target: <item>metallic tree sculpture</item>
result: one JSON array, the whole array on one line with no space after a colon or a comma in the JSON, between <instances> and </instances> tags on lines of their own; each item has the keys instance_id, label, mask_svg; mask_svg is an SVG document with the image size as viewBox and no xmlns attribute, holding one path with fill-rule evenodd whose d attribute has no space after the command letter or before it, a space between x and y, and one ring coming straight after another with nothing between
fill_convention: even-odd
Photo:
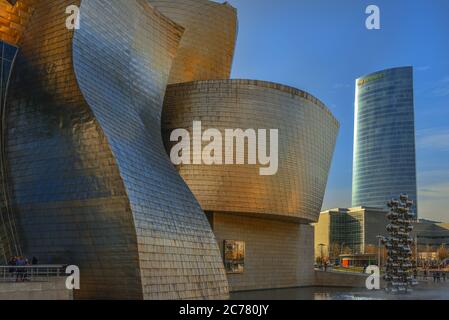
<instances>
[{"instance_id":1,"label":"metallic tree sculpture","mask_svg":"<svg viewBox=\"0 0 449 320\"><path fill-rule=\"evenodd\" d=\"M386 227L390 236L384 239L384 243L388 251L385 280L387 281L387 292L392 293L406 293L412 291L411 287L418 284L411 274L413 266L411 261L412 251L410 245L414 242L409 233L413 230L412 221L414 216L410 209L413 205L413 201L409 199L407 195L401 194L399 200L393 199L387 203L390 208L390 212L387 216L391 223Z\"/></svg>"}]
</instances>

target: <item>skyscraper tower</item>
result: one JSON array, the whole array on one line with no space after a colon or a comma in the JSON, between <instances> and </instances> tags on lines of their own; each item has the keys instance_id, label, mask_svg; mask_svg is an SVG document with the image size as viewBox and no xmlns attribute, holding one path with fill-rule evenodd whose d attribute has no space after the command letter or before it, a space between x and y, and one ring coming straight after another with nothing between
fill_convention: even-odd
<instances>
[{"instance_id":1,"label":"skyscraper tower","mask_svg":"<svg viewBox=\"0 0 449 320\"><path fill-rule=\"evenodd\" d=\"M413 94L413 67L400 67L376 72L360 78L356 80L355 119L354 150L352 195L352 206L386 207L387 202L396 195L406 193L415 204L411 211L417 215L416 159L415 148L414 103Z\"/></svg>"}]
</instances>

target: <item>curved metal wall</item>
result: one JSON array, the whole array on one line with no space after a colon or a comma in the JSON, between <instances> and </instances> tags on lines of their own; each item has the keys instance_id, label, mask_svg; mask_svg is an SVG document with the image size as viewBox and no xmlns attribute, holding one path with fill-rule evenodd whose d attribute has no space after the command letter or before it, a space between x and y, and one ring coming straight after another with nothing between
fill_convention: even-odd
<instances>
[{"instance_id":1,"label":"curved metal wall","mask_svg":"<svg viewBox=\"0 0 449 320\"><path fill-rule=\"evenodd\" d=\"M223 298L227 296L227 283L219 251L209 224L197 201L171 164L163 146L161 134L161 114L165 90L172 59L175 55L177 42L181 33L179 29L169 38L165 32L176 27L173 23L159 15L143 0L139 0L136 5L129 1L114 0L108 8L96 1L82 1L81 10L83 16L80 30L74 35L74 64L81 90L108 138L127 192L136 226L140 267L142 276L144 296L150 298ZM113 27L108 20L110 16L115 17ZM130 18L139 24L129 23Z\"/></svg>"},{"instance_id":2,"label":"curved metal wall","mask_svg":"<svg viewBox=\"0 0 449 320\"><path fill-rule=\"evenodd\" d=\"M9 261L9 257L22 254L20 243L18 239L17 225L10 199L10 192L8 182L8 170L6 153L5 148L5 124L4 126L5 116L6 100L9 83L12 72L18 52L18 48L3 41L0 41L0 115L1 119L0 126L0 264L5 264Z\"/></svg>"},{"instance_id":3,"label":"curved metal wall","mask_svg":"<svg viewBox=\"0 0 449 320\"><path fill-rule=\"evenodd\" d=\"M230 76L237 34L237 12L230 4L226 3L222 4L206 0L150 0L150 3L155 6L158 10L175 22L183 26L185 30L181 43L170 74L169 83L179 83L198 80L221 79L228 79Z\"/></svg>"},{"instance_id":4,"label":"curved metal wall","mask_svg":"<svg viewBox=\"0 0 449 320\"><path fill-rule=\"evenodd\" d=\"M40 1L21 43L22 47L8 105L7 146L14 203L19 215L20 232L26 253L38 256L41 262L79 264L82 277L82 290L76 294L78 298L144 298L148 299L179 298L221 298L227 296L228 288L218 248L209 225L199 205L171 165L164 151L160 131L160 118L163 96L172 60L183 30L153 9L146 0L81 1L81 28L74 33L65 28L65 8L74 2L69 0Z\"/></svg>"},{"instance_id":5,"label":"curved metal wall","mask_svg":"<svg viewBox=\"0 0 449 320\"><path fill-rule=\"evenodd\" d=\"M163 118L163 132L168 150L174 143L168 142L173 129L184 128L192 132L192 121L202 120L203 129L218 128L224 137L226 129L279 129L279 172L272 176L260 176L259 166L243 165L180 165L178 170L197 198L205 211L257 214L266 214L289 218L308 223L317 221L320 212L339 126L337 121L323 104L308 93L292 88L267 82L247 80L219 80L193 82L182 84L170 85L167 90Z\"/></svg>"},{"instance_id":6,"label":"curved metal wall","mask_svg":"<svg viewBox=\"0 0 449 320\"><path fill-rule=\"evenodd\" d=\"M362 206L379 207L388 209L387 202L393 198L397 198L401 194L406 193L416 203L412 210L417 213L417 195L416 170L414 108L413 89L413 67L400 67L377 72L358 79L356 85L354 157L352 206Z\"/></svg>"},{"instance_id":7,"label":"curved metal wall","mask_svg":"<svg viewBox=\"0 0 449 320\"><path fill-rule=\"evenodd\" d=\"M11 205L8 182L7 159L5 150L4 117L10 77L15 64L15 60L19 49L16 45L20 39L32 14L33 9L33 5L36 0L28 0L14 1L0 0L0 33L1 79L0 114L1 118L0 127L1 142L0 155L0 261L8 262L10 256L22 254L22 249L19 241L14 210Z\"/></svg>"}]
</instances>

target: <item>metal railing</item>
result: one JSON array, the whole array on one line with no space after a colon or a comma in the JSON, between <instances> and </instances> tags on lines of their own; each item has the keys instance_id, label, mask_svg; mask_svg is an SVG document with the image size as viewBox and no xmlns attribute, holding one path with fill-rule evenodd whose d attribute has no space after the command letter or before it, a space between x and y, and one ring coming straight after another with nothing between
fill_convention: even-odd
<instances>
[{"instance_id":1,"label":"metal railing","mask_svg":"<svg viewBox=\"0 0 449 320\"><path fill-rule=\"evenodd\" d=\"M31 282L29 281L40 282L48 281L52 278L57 277L63 277L67 276L65 272L67 266L63 265L32 265L28 266L0 266L0 282Z\"/></svg>"}]
</instances>

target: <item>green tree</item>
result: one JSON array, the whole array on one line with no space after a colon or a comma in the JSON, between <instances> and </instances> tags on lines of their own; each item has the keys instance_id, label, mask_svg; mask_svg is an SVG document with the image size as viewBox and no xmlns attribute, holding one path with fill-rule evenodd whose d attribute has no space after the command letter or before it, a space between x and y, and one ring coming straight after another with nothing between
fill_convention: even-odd
<instances>
[{"instance_id":1,"label":"green tree","mask_svg":"<svg viewBox=\"0 0 449 320\"><path fill-rule=\"evenodd\" d=\"M448 258L449 258L449 250L443 245L437 250L437 254L439 261L442 261Z\"/></svg>"}]
</instances>

